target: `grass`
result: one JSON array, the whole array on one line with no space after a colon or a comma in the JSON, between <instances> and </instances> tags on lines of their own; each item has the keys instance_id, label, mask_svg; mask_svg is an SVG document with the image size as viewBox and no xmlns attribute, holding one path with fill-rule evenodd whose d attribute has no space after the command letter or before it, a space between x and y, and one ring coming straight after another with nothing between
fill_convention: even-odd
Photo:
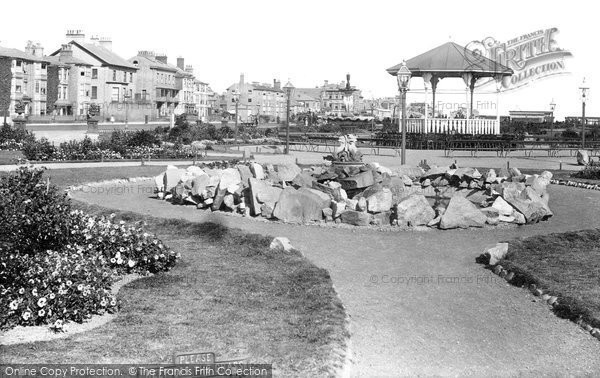
<instances>
[{"instance_id":1,"label":"grass","mask_svg":"<svg viewBox=\"0 0 600 378\"><path fill-rule=\"evenodd\" d=\"M122 288L119 294L120 308L116 320L91 331L52 341L0 347L0 363L23 363L33 361L40 363L168 363L174 354L212 351L221 359L247 358L249 362L273 363L275 375L321 376L334 374L333 367L341 362L339 350L344 348L348 335L345 311L333 288L328 272L313 265L296 251L291 253L275 252L269 249L270 237L246 233L214 223L200 224L179 220L152 218L129 212L117 212L117 219L128 221L145 220L148 230L155 233L173 249L182 253L182 259L171 271L135 281ZM55 183L63 187L83 182L122 177L150 175L163 167L120 167L102 171L98 169L52 170L47 172ZM110 214L111 210L76 202L74 206L92 214Z\"/></svg>"},{"instance_id":2,"label":"grass","mask_svg":"<svg viewBox=\"0 0 600 378\"><path fill-rule=\"evenodd\" d=\"M595 327L600 327L600 249L600 229L560 233L531 237L526 239L510 241L508 255L499 263L505 268L516 273L517 278L513 282L517 285L527 285L533 283L545 292L558 297L559 305L553 309L558 316L575 321L581 319Z\"/></svg>"}]
</instances>

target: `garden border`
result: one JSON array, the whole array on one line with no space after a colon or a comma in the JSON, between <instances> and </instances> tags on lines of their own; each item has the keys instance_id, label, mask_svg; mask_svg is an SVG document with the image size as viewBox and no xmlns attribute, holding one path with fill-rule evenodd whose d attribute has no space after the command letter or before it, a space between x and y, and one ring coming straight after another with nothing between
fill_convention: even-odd
<instances>
[{"instance_id":1,"label":"garden border","mask_svg":"<svg viewBox=\"0 0 600 378\"><path fill-rule=\"evenodd\" d=\"M486 268L487 268L513 286L525 288L525 285L518 286L516 282L521 281L527 281L525 276L505 269L499 264L492 265L486 264ZM537 297L541 298L545 303L549 305L552 310L556 309L559 305L560 298L556 296L552 296L546 293L541 289L537 287L536 283L531 283L527 288L530 293ZM579 317L574 323L578 325L592 336L599 340L600 340L600 328L594 328ZM566 314L575 317L575 314L569 309ZM594 318L599 323L600 319Z\"/></svg>"},{"instance_id":2,"label":"garden border","mask_svg":"<svg viewBox=\"0 0 600 378\"><path fill-rule=\"evenodd\" d=\"M4 346L31 343L56 340L69 337L73 335L89 331L111 322L117 317L118 312L114 313L106 313L102 315L95 314L88 320L82 323L68 322L63 325L63 332L54 332L50 329L48 324L35 326L18 326L4 332L0 332L0 345ZM151 275L145 276L135 273L131 273L123 276L112 284L111 289L112 295L116 296L122 287L141 278L150 277Z\"/></svg>"}]
</instances>

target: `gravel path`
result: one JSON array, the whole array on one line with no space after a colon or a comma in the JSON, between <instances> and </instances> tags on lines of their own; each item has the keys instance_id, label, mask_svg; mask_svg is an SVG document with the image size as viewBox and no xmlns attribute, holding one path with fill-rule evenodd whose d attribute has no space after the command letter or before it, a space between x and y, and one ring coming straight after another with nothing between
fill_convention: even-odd
<instances>
[{"instance_id":1,"label":"gravel path","mask_svg":"<svg viewBox=\"0 0 600 378\"><path fill-rule=\"evenodd\" d=\"M549 189L554 216L549 222L516 228L452 231L422 231L384 232L373 230L294 225L259 221L198 210L149 198L150 181L138 190L124 191L124 195L101 195L90 191L73 193L73 198L108 207L168 218L182 218L196 222L212 221L253 232L287 237L314 263L329 270L334 284L351 318L352 365L350 370L353 376L438 375L561 375L600 374L600 343L573 323L556 317L545 304L538 302L525 290L511 286L473 261L486 246L502 240L548 233L599 227L600 192L553 186Z\"/></svg>"}]
</instances>

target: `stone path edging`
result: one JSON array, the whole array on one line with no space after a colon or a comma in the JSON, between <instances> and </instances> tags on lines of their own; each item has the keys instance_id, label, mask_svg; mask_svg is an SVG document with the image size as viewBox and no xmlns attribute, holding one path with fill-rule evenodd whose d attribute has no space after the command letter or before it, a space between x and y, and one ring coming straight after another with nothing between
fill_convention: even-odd
<instances>
[{"instance_id":1,"label":"stone path edging","mask_svg":"<svg viewBox=\"0 0 600 378\"><path fill-rule=\"evenodd\" d=\"M586 189L593 190L600 190L600 185L596 184L593 184L585 182L580 182L567 180L563 180L551 179L550 182L551 184L560 185L564 185L569 186Z\"/></svg>"},{"instance_id":2,"label":"stone path edging","mask_svg":"<svg viewBox=\"0 0 600 378\"><path fill-rule=\"evenodd\" d=\"M521 279L524 280L524 276L506 269L499 264L494 265L488 265L487 267L497 275L506 280L510 284L514 286L519 286L515 283ZM528 288L531 294L540 298L549 305L551 309L556 308L559 304L560 297L552 296L543 292L543 290L539 289L535 283L531 283ZM597 339L600 340L600 329L592 327L592 326L581 319L574 322ZM523 288L526 286L522 285L519 287ZM600 318L596 320L600 322Z\"/></svg>"}]
</instances>

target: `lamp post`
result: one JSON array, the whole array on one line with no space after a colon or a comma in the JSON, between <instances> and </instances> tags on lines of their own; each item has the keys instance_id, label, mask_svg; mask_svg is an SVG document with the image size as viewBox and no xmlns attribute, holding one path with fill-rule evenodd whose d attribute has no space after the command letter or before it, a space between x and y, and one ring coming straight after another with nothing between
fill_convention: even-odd
<instances>
[{"instance_id":1,"label":"lamp post","mask_svg":"<svg viewBox=\"0 0 600 378\"><path fill-rule=\"evenodd\" d=\"M402 131L401 154L401 164L405 165L406 161L406 93L408 89L412 73L408 68L405 61L403 61L401 66L396 75L401 98L402 118L401 133Z\"/></svg>"},{"instance_id":2,"label":"lamp post","mask_svg":"<svg viewBox=\"0 0 600 378\"><path fill-rule=\"evenodd\" d=\"M130 95L124 94L125 110L125 129L129 128L128 127L128 101L131 97Z\"/></svg>"},{"instance_id":3,"label":"lamp post","mask_svg":"<svg viewBox=\"0 0 600 378\"><path fill-rule=\"evenodd\" d=\"M581 92L582 110L582 118L581 122L582 132L582 143L581 145L582 149L585 148L585 123L586 125L585 113L586 103L589 90L589 88L585 86L585 77L583 80L582 86L579 88Z\"/></svg>"},{"instance_id":4,"label":"lamp post","mask_svg":"<svg viewBox=\"0 0 600 378\"><path fill-rule=\"evenodd\" d=\"M283 88L286 92L287 96L287 101L286 122L286 141L285 154L289 154L289 143L290 121L290 111L291 95L294 88L294 87L290 81L288 79L288 81Z\"/></svg>"},{"instance_id":5,"label":"lamp post","mask_svg":"<svg viewBox=\"0 0 600 378\"><path fill-rule=\"evenodd\" d=\"M374 99L372 99L371 102L371 118L372 116L371 125L371 137L373 137L374 129L375 118L374 117Z\"/></svg>"},{"instance_id":6,"label":"lamp post","mask_svg":"<svg viewBox=\"0 0 600 378\"><path fill-rule=\"evenodd\" d=\"M239 96L239 92L235 89L232 93L232 99L235 103L235 120L234 139L234 143L238 142L237 141L238 135L238 116Z\"/></svg>"},{"instance_id":7,"label":"lamp post","mask_svg":"<svg viewBox=\"0 0 600 378\"><path fill-rule=\"evenodd\" d=\"M550 104L550 108L552 113L551 116L550 134L550 138L554 138L553 130L554 120L554 113L556 106L556 105L553 98Z\"/></svg>"}]
</instances>

